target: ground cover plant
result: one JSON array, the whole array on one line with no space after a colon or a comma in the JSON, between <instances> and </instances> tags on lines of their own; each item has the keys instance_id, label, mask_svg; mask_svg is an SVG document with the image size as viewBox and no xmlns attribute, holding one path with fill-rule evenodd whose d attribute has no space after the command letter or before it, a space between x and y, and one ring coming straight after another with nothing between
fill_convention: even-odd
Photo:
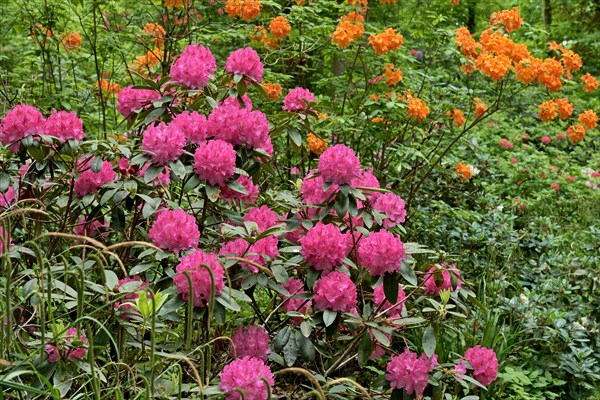
<instances>
[{"instance_id":1,"label":"ground cover plant","mask_svg":"<svg viewBox=\"0 0 600 400\"><path fill-rule=\"evenodd\" d=\"M349 0L345 1L173 0L137 2L45 0L3 3L0 38L1 111L0 232L1 253L0 396L4 398L45 398L406 399L516 399L597 398L600 387L599 291L600 239L600 158L598 150L598 33L583 26L600 13L585 1L532 3L453 1L417 2ZM573 33L551 19L552 15L573 18Z\"/></svg>"}]
</instances>

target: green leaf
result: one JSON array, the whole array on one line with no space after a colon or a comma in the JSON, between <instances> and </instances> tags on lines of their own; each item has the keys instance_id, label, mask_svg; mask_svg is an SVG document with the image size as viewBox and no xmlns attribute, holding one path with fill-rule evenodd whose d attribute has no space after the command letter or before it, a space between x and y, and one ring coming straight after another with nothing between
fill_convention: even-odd
<instances>
[{"instance_id":1,"label":"green leaf","mask_svg":"<svg viewBox=\"0 0 600 400\"><path fill-rule=\"evenodd\" d=\"M402 389L393 389L391 395L390 400L402 400Z\"/></svg>"},{"instance_id":2,"label":"green leaf","mask_svg":"<svg viewBox=\"0 0 600 400\"><path fill-rule=\"evenodd\" d=\"M1 192L5 192L8 188L10 184L10 179L9 175L5 173L1 173L0 176L0 190Z\"/></svg>"},{"instance_id":3,"label":"green leaf","mask_svg":"<svg viewBox=\"0 0 600 400\"><path fill-rule=\"evenodd\" d=\"M297 359L298 351L298 345L294 337L290 337L290 338L286 344L283 348L283 356L286 364L289 368L294 364Z\"/></svg>"},{"instance_id":4,"label":"green leaf","mask_svg":"<svg viewBox=\"0 0 600 400\"><path fill-rule=\"evenodd\" d=\"M436 347L436 338L435 331L432 326L428 326L424 331L422 340L423 344L423 348L426 355L430 357L435 353Z\"/></svg>"},{"instance_id":5,"label":"green leaf","mask_svg":"<svg viewBox=\"0 0 600 400\"><path fill-rule=\"evenodd\" d=\"M295 128L292 127L288 128L288 133L292 141L297 147L301 147L302 145L302 138L299 131Z\"/></svg>"},{"instance_id":6,"label":"green leaf","mask_svg":"<svg viewBox=\"0 0 600 400\"><path fill-rule=\"evenodd\" d=\"M364 367L367 363L371 355L372 351L372 344L370 336L368 333L365 333L362 338L358 348L358 363L360 367Z\"/></svg>"},{"instance_id":7,"label":"green leaf","mask_svg":"<svg viewBox=\"0 0 600 400\"><path fill-rule=\"evenodd\" d=\"M160 175L160 173L164 172L164 167L162 166L150 165L147 169L144 174L144 179L145 183L149 183L153 181Z\"/></svg>"},{"instance_id":8,"label":"green leaf","mask_svg":"<svg viewBox=\"0 0 600 400\"><path fill-rule=\"evenodd\" d=\"M328 309L323 311L323 320L326 327L328 327L334 323L338 315L336 311L330 310L329 311Z\"/></svg>"},{"instance_id":9,"label":"green leaf","mask_svg":"<svg viewBox=\"0 0 600 400\"><path fill-rule=\"evenodd\" d=\"M372 332L376 340L384 346L389 347L391 343L389 338L382 332L377 329L373 329Z\"/></svg>"},{"instance_id":10,"label":"green leaf","mask_svg":"<svg viewBox=\"0 0 600 400\"><path fill-rule=\"evenodd\" d=\"M218 200L220 193L220 189L219 187L213 186L207 183L205 187L206 193L208 198L211 202L215 202Z\"/></svg>"},{"instance_id":11,"label":"green leaf","mask_svg":"<svg viewBox=\"0 0 600 400\"><path fill-rule=\"evenodd\" d=\"M398 281L398 277L396 273L386 273L384 276L383 283L384 293L386 298L392 305L396 303L398 299L399 289Z\"/></svg>"},{"instance_id":12,"label":"green leaf","mask_svg":"<svg viewBox=\"0 0 600 400\"><path fill-rule=\"evenodd\" d=\"M166 110L166 109L161 107L153 110L147 114L144 120L143 125L147 125L159 118Z\"/></svg>"},{"instance_id":13,"label":"green leaf","mask_svg":"<svg viewBox=\"0 0 600 400\"><path fill-rule=\"evenodd\" d=\"M211 106L212 109L217 108L217 102L211 97L207 96L206 99L207 103Z\"/></svg>"},{"instance_id":14,"label":"green leaf","mask_svg":"<svg viewBox=\"0 0 600 400\"><path fill-rule=\"evenodd\" d=\"M401 265L400 274L412 285L416 286L417 284L417 278L413 270L407 264L403 262Z\"/></svg>"},{"instance_id":15,"label":"green leaf","mask_svg":"<svg viewBox=\"0 0 600 400\"><path fill-rule=\"evenodd\" d=\"M236 180L232 180L234 181L227 182L226 185L231 189L234 191L245 195L247 192L246 188L238 181Z\"/></svg>"},{"instance_id":16,"label":"green leaf","mask_svg":"<svg viewBox=\"0 0 600 400\"><path fill-rule=\"evenodd\" d=\"M316 355L315 348L311 340L300 332L298 330L295 335L295 341L300 351L300 357L304 360L310 362L314 360Z\"/></svg>"},{"instance_id":17,"label":"green leaf","mask_svg":"<svg viewBox=\"0 0 600 400\"><path fill-rule=\"evenodd\" d=\"M348 212L349 202L348 195L343 193L344 192L340 190L337 195L335 201L335 209L338 216L342 218L346 216L347 210Z\"/></svg>"},{"instance_id":18,"label":"green leaf","mask_svg":"<svg viewBox=\"0 0 600 400\"><path fill-rule=\"evenodd\" d=\"M274 350L277 352L281 351L283 348L287 343L292 333L290 326L286 326L278 332L273 342Z\"/></svg>"},{"instance_id":19,"label":"green leaf","mask_svg":"<svg viewBox=\"0 0 600 400\"><path fill-rule=\"evenodd\" d=\"M200 185L201 181L200 180L196 174L193 174L188 180L185 184L183 190L183 194L187 193L196 188Z\"/></svg>"},{"instance_id":20,"label":"green leaf","mask_svg":"<svg viewBox=\"0 0 600 400\"><path fill-rule=\"evenodd\" d=\"M180 161L182 160L178 160L173 162L173 161L169 162L169 165L171 169L175 175L182 179L184 178L186 174L186 170L184 164Z\"/></svg>"},{"instance_id":21,"label":"green leaf","mask_svg":"<svg viewBox=\"0 0 600 400\"><path fill-rule=\"evenodd\" d=\"M92 171L95 173L99 173L102 169L103 164L103 160L99 157L94 157L94 159L92 161L90 166Z\"/></svg>"}]
</instances>

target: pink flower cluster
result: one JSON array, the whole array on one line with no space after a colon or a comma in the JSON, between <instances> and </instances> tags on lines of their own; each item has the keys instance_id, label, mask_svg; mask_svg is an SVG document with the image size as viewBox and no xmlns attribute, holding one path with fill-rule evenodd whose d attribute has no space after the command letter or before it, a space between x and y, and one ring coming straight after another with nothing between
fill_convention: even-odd
<instances>
[{"instance_id":1,"label":"pink flower cluster","mask_svg":"<svg viewBox=\"0 0 600 400\"><path fill-rule=\"evenodd\" d=\"M76 168L79 173L79 176L74 184L74 192L79 196L83 196L94 193L102 185L113 181L117 178L117 174L113 171L111 162L103 161L101 170L98 172L94 172L91 168L92 160L84 157L79 160Z\"/></svg>"},{"instance_id":2,"label":"pink flower cluster","mask_svg":"<svg viewBox=\"0 0 600 400\"><path fill-rule=\"evenodd\" d=\"M305 237L301 238L301 254L307 262L308 265L320 271L330 272L336 267L342 264L343 259L347 256L351 248L352 243L352 239L349 235L342 233L338 227L332 224L326 224L319 222L309 230Z\"/></svg>"},{"instance_id":3,"label":"pink flower cluster","mask_svg":"<svg viewBox=\"0 0 600 400\"><path fill-rule=\"evenodd\" d=\"M230 143L218 139L201 143L194 155L194 169L199 178L207 181L212 185L222 185L227 181L233 177L235 173L236 153L233 147Z\"/></svg>"},{"instance_id":4,"label":"pink flower cluster","mask_svg":"<svg viewBox=\"0 0 600 400\"><path fill-rule=\"evenodd\" d=\"M361 239L358 246L358 258L363 267L366 268L371 276L382 276L387 273L393 273L400 270L401 266L401 261L405 260L405 250L401 239L395 235L383 229L377 232L371 232L369 236Z\"/></svg>"},{"instance_id":5,"label":"pink flower cluster","mask_svg":"<svg viewBox=\"0 0 600 400\"><path fill-rule=\"evenodd\" d=\"M541 138L541 142L546 145L551 143L551 138L548 136L544 136Z\"/></svg>"},{"instance_id":6,"label":"pink flower cluster","mask_svg":"<svg viewBox=\"0 0 600 400\"><path fill-rule=\"evenodd\" d=\"M194 216L188 214L184 211L180 209L174 210L166 210L160 213L150 229L148 234L153 243L160 248L168 250L172 252L177 252L193 248L197 248L200 235Z\"/></svg>"},{"instance_id":7,"label":"pink flower cluster","mask_svg":"<svg viewBox=\"0 0 600 400\"><path fill-rule=\"evenodd\" d=\"M384 213L388 218L383 221L383 226L386 228L390 228L405 222L406 215L405 204L404 200L399 195L387 192L389 193L379 194L373 204L373 209L380 212Z\"/></svg>"},{"instance_id":8,"label":"pink flower cluster","mask_svg":"<svg viewBox=\"0 0 600 400\"><path fill-rule=\"evenodd\" d=\"M171 124L167 125L162 121L157 125L150 125L143 134L142 143L142 148L144 152L150 155L154 164L163 165L171 161L177 160L184 152L184 148L186 144L186 138L183 132L175 125Z\"/></svg>"},{"instance_id":9,"label":"pink flower cluster","mask_svg":"<svg viewBox=\"0 0 600 400\"><path fill-rule=\"evenodd\" d=\"M439 269L435 266L430 268L428 272L425 276L424 289L425 287L425 294L430 295L438 295L441 290L448 290L453 291L461 289L462 281L459 279L460 275L460 271L456 268L454 264L448 265L443 263L439 265ZM454 277L456 284L453 286L452 280Z\"/></svg>"},{"instance_id":10,"label":"pink flower cluster","mask_svg":"<svg viewBox=\"0 0 600 400\"><path fill-rule=\"evenodd\" d=\"M513 149L513 144L505 138L503 138L499 141L499 145L507 149Z\"/></svg>"},{"instance_id":11,"label":"pink flower cluster","mask_svg":"<svg viewBox=\"0 0 600 400\"><path fill-rule=\"evenodd\" d=\"M153 102L161 99L161 94L157 91L145 89L133 89L132 84L122 89L119 93L117 99L117 109L125 118L129 118L133 112L140 110L151 105Z\"/></svg>"},{"instance_id":12,"label":"pink flower cluster","mask_svg":"<svg viewBox=\"0 0 600 400\"><path fill-rule=\"evenodd\" d=\"M87 346L89 343L86 336L82 334L77 338L78 332L76 328L71 328L67 330L65 337L60 337L56 344L47 344L44 348L48 356L48 362L56 362L62 358L74 361L82 359L86 354L88 349ZM74 339L82 342L83 346L75 346L71 345Z\"/></svg>"},{"instance_id":13,"label":"pink flower cluster","mask_svg":"<svg viewBox=\"0 0 600 400\"><path fill-rule=\"evenodd\" d=\"M318 164L318 171L320 172L324 182L328 182L340 185L347 184L351 184L352 180L358 176L360 168L360 161L352 149L342 144L338 144L330 147L321 154Z\"/></svg>"},{"instance_id":14,"label":"pink flower cluster","mask_svg":"<svg viewBox=\"0 0 600 400\"><path fill-rule=\"evenodd\" d=\"M315 308L321 310L329 310L347 312L354 310L357 304L357 288L349 276L341 272L335 271L327 274L318 279L314 286L314 298Z\"/></svg>"},{"instance_id":15,"label":"pink flower cluster","mask_svg":"<svg viewBox=\"0 0 600 400\"><path fill-rule=\"evenodd\" d=\"M304 314L309 306L310 301L307 301L307 299L298 298L294 298L294 296L303 294L307 293L304 289L304 283L300 280L294 277L290 277L288 282L282 285L283 288L287 290L290 294L290 296L282 296L283 305L283 309L287 312L293 311L294 312L298 312Z\"/></svg>"},{"instance_id":16,"label":"pink flower cluster","mask_svg":"<svg viewBox=\"0 0 600 400\"><path fill-rule=\"evenodd\" d=\"M269 367L265 365L261 359L245 356L247 357L237 359L225 366L223 370L219 375L220 378L219 389L226 393L226 400L241 400L242 396L238 389L244 393L244 400L267 400L269 390L275 385L274 376ZM269 388L266 385L268 382Z\"/></svg>"},{"instance_id":17,"label":"pink flower cluster","mask_svg":"<svg viewBox=\"0 0 600 400\"><path fill-rule=\"evenodd\" d=\"M270 342L270 339L268 334L264 328L254 325L249 325L246 330L241 325L231 337L235 350L236 358L253 357L266 361L270 352L269 346Z\"/></svg>"},{"instance_id":18,"label":"pink flower cluster","mask_svg":"<svg viewBox=\"0 0 600 400\"><path fill-rule=\"evenodd\" d=\"M207 304L210 300L212 289L212 283L214 278L214 291L213 296L215 297L221 294L224 284L224 270L221 264L219 263L216 255L212 253L207 254L197 248L195 251L181 258L180 262L176 267L176 273L173 279L177 289L177 293L182 295L183 300L187 301L191 294L193 302L195 307L201 307ZM210 272L206 269L210 269Z\"/></svg>"},{"instance_id":19,"label":"pink flower cluster","mask_svg":"<svg viewBox=\"0 0 600 400\"><path fill-rule=\"evenodd\" d=\"M246 47L237 50L231 53L226 62L225 70L234 74L244 75L252 79L258 83L262 81L263 73L263 65L257 52L250 47Z\"/></svg>"},{"instance_id":20,"label":"pink flower cluster","mask_svg":"<svg viewBox=\"0 0 600 400\"><path fill-rule=\"evenodd\" d=\"M266 256L273 261L279 255L278 246L278 239L274 236L268 236L261 239L250 245L243 238L239 238L224 244L220 250L220 255L225 256L229 256L242 257L256 264L263 266L267 264ZM240 265L249 269L254 273L258 273L259 269L255 265L245 262L241 262Z\"/></svg>"},{"instance_id":21,"label":"pink flower cluster","mask_svg":"<svg viewBox=\"0 0 600 400\"><path fill-rule=\"evenodd\" d=\"M16 202L16 197L15 190L13 186L9 186L9 187L6 192L2 193L0 193L0 212L4 210L9 207Z\"/></svg>"},{"instance_id":22,"label":"pink flower cluster","mask_svg":"<svg viewBox=\"0 0 600 400\"><path fill-rule=\"evenodd\" d=\"M338 185L332 184L330 188L325 191L324 186L325 183L321 175L317 175L316 171L311 171L303 180L301 184L300 194L304 202L308 204L320 204L325 203L329 198L333 199L333 195L338 189Z\"/></svg>"},{"instance_id":23,"label":"pink flower cluster","mask_svg":"<svg viewBox=\"0 0 600 400\"><path fill-rule=\"evenodd\" d=\"M377 178L374 176L372 167L367 169L363 169L359 171L357 177L351 181L351 186L357 188L359 187L364 188L373 188L377 189L380 188L380 184ZM372 202L376 200L382 193L375 191L364 190L365 197Z\"/></svg>"},{"instance_id":24,"label":"pink flower cluster","mask_svg":"<svg viewBox=\"0 0 600 400\"><path fill-rule=\"evenodd\" d=\"M212 111L207 120L207 136L223 140L233 145L245 145L249 148L254 148L261 149L272 155L273 148L269 131L269 124L265 114L257 110L252 111L252 103L248 96L244 95L242 99L244 106L243 108L237 98L227 98L215 108Z\"/></svg>"},{"instance_id":25,"label":"pink flower cluster","mask_svg":"<svg viewBox=\"0 0 600 400\"><path fill-rule=\"evenodd\" d=\"M270 209L267 205L264 205L260 207L253 207L244 215L243 220L247 222L254 222L257 224L259 233L268 229L278 224L279 222L279 215L275 212Z\"/></svg>"},{"instance_id":26,"label":"pink flower cluster","mask_svg":"<svg viewBox=\"0 0 600 400\"><path fill-rule=\"evenodd\" d=\"M428 373L432 371L433 367L437 365L437 356L434 355L430 360L424 353L419 357L413 352L406 348L402 354L392 357L386 368L386 379L390 384L393 389L404 389L408 395L416 394L417 398L421 398L428 383Z\"/></svg>"},{"instance_id":27,"label":"pink flower cluster","mask_svg":"<svg viewBox=\"0 0 600 400\"><path fill-rule=\"evenodd\" d=\"M259 193L259 189L257 185L255 185L251 178L242 175L236 181L243 186L246 190L246 195L231 189L227 185L221 186L220 198L224 201L230 202L236 200L247 203L254 203Z\"/></svg>"},{"instance_id":28,"label":"pink flower cluster","mask_svg":"<svg viewBox=\"0 0 600 400\"><path fill-rule=\"evenodd\" d=\"M374 289L373 298L373 302L376 304L380 311L387 310L386 315L391 319L395 319L400 318L406 296L402 286L399 283L398 288L398 296L396 304L398 304L393 308L390 307L394 306L386 299L384 291L383 285L379 285Z\"/></svg>"},{"instance_id":29,"label":"pink flower cluster","mask_svg":"<svg viewBox=\"0 0 600 400\"><path fill-rule=\"evenodd\" d=\"M161 185L165 186L169 185L171 181L170 178L170 172L169 168L165 164L163 172L159 173L158 177L155 178L152 182L155 186L159 186ZM146 163L139 171L139 176L143 178L144 177L146 172L150 166L152 164Z\"/></svg>"},{"instance_id":30,"label":"pink flower cluster","mask_svg":"<svg viewBox=\"0 0 600 400\"><path fill-rule=\"evenodd\" d=\"M43 127L42 133L49 136L56 137L63 143L69 140L73 140L80 141L84 139L83 124L82 120L77 117L75 110L69 113L65 111L59 111L53 110L52 114L47 119Z\"/></svg>"},{"instance_id":31,"label":"pink flower cluster","mask_svg":"<svg viewBox=\"0 0 600 400\"><path fill-rule=\"evenodd\" d=\"M8 150L14 153L20 150L20 140L28 136L35 135L42 133L45 121L42 115L36 107L21 104L12 108L0 122L0 142L5 146L10 146Z\"/></svg>"},{"instance_id":32,"label":"pink flower cluster","mask_svg":"<svg viewBox=\"0 0 600 400\"><path fill-rule=\"evenodd\" d=\"M110 233L106 230L110 227L109 226L108 220L103 223L98 219L94 219L90 222L85 216L81 216L78 222L74 229L74 232L76 235L93 237L98 236L106 236Z\"/></svg>"},{"instance_id":33,"label":"pink flower cluster","mask_svg":"<svg viewBox=\"0 0 600 400\"><path fill-rule=\"evenodd\" d=\"M283 105L282 109L285 111L292 112L304 111L308 109L307 103L311 103L315 102L315 98L313 94L307 89L299 87L296 87L289 92L286 96L283 101Z\"/></svg>"},{"instance_id":34,"label":"pink flower cluster","mask_svg":"<svg viewBox=\"0 0 600 400\"><path fill-rule=\"evenodd\" d=\"M187 46L177 59L173 64L170 71L170 75L174 82L184 85L192 89L203 89L205 85L209 82L211 75L213 75L217 67L215 58L210 50L203 46L196 44L192 44Z\"/></svg>"},{"instance_id":35,"label":"pink flower cluster","mask_svg":"<svg viewBox=\"0 0 600 400\"><path fill-rule=\"evenodd\" d=\"M497 378L498 366L498 361L495 353L493 349L489 349L478 345L467 350L464 357L471 365L473 369L473 377L479 382L486 387Z\"/></svg>"},{"instance_id":36,"label":"pink flower cluster","mask_svg":"<svg viewBox=\"0 0 600 400\"><path fill-rule=\"evenodd\" d=\"M190 143L195 144L202 144L206 139L207 135L208 125L206 117L196 111L184 111L179 114L171 121L169 125L179 128Z\"/></svg>"}]
</instances>

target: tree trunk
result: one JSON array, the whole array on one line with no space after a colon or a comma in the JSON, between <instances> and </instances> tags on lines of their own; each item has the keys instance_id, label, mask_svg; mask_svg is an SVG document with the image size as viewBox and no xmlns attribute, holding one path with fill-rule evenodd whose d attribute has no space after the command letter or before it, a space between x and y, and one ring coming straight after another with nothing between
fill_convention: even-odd
<instances>
[{"instance_id":1,"label":"tree trunk","mask_svg":"<svg viewBox=\"0 0 600 400\"><path fill-rule=\"evenodd\" d=\"M545 29L549 34L550 30L550 29L552 21L552 9L551 0L543 0L543 21Z\"/></svg>"}]
</instances>

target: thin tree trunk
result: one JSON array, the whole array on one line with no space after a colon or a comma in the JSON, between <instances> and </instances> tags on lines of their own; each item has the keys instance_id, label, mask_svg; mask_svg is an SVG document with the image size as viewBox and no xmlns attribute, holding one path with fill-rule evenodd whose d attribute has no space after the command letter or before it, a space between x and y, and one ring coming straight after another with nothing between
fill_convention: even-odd
<instances>
[{"instance_id":1,"label":"thin tree trunk","mask_svg":"<svg viewBox=\"0 0 600 400\"><path fill-rule=\"evenodd\" d=\"M552 7L551 0L543 0L543 21L546 32L550 32L550 28L552 23Z\"/></svg>"}]
</instances>

